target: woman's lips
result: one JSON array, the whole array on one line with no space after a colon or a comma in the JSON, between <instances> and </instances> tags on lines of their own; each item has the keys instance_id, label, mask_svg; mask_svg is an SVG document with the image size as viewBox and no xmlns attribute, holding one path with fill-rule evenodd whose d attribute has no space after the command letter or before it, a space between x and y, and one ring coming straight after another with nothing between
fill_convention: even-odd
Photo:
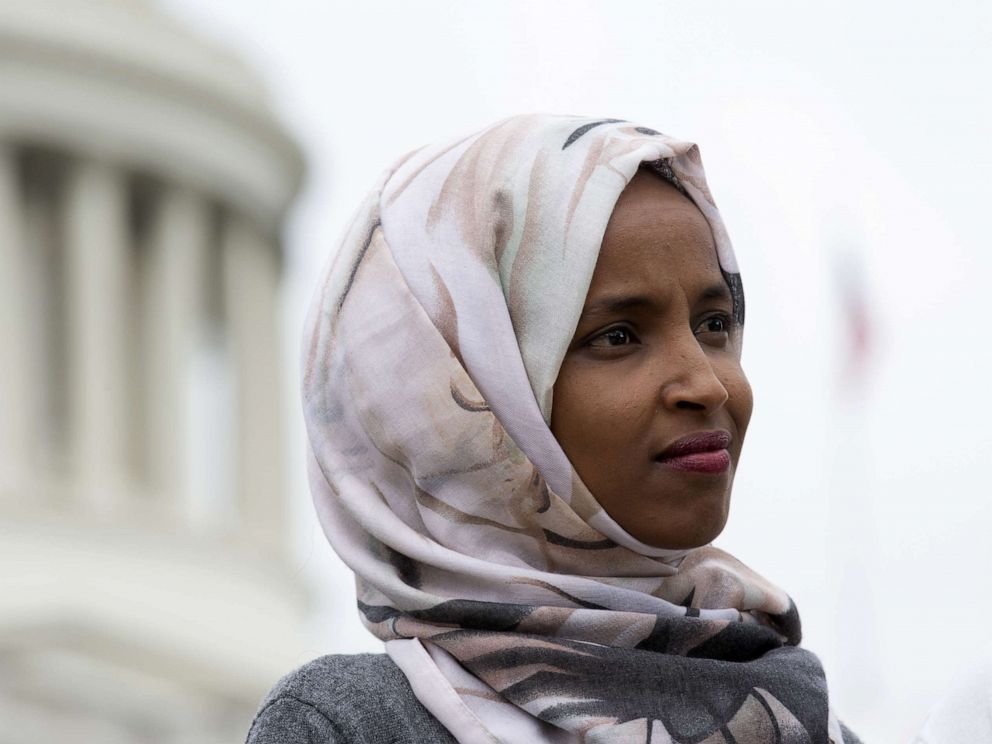
<instances>
[{"instance_id":1,"label":"woman's lips","mask_svg":"<svg viewBox=\"0 0 992 744\"><path fill-rule=\"evenodd\" d=\"M726 472L732 463L728 449L731 439L729 432L717 430L692 434L675 441L655 458L657 462L671 468L684 471L715 474Z\"/></svg>"}]
</instances>

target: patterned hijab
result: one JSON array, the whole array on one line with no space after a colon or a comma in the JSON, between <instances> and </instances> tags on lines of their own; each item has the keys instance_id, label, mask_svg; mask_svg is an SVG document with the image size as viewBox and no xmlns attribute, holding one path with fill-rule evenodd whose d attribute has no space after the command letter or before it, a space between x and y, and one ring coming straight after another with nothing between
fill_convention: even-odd
<instances>
[{"instance_id":1,"label":"patterned hijab","mask_svg":"<svg viewBox=\"0 0 992 744\"><path fill-rule=\"evenodd\" d=\"M552 388L580 315L606 227L618 197L639 167L652 167L694 201L712 228L721 268L742 311L739 275L729 239L707 187L697 146L624 121L535 115L511 118L463 139L414 151L385 173L357 213L315 296L305 331L302 389L310 446L310 481L319 518L334 549L356 574L358 606L364 622L408 678L417 697L462 744L478 742L603 742L785 744L843 742L841 730L829 710L824 676L817 658L799 647L799 617L789 597L728 555L710 546L686 552L654 548L636 540L613 521L584 486L549 428Z\"/></svg>"}]
</instances>

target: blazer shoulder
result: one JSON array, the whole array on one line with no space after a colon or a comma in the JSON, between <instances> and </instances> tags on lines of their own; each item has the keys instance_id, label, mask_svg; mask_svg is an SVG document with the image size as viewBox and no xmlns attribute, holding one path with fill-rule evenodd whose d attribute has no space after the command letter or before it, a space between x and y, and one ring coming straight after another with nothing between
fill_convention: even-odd
<instances>
[{"instance_id":1,"label":"blazer shoulder","mask_svg":"<svg viewBox=\"0 0 992 744\"><path fill-rule=\"evenodd\" d=\"M338 701L351 702L351 698L385 688L395 689L409 686L400 670L386 654L366 654L349 655L328 655L317 658L292 671L279 680L269 693L266 699L289 695L312 702L317 705Z\"/></svg>"},{"instance_id":2,"label":"blazer shoulder","mask_svg":"<svg viewBox=\"0 0 992 744\"><path fill-rule=\"evenodd\" d=\"M283 677L265 697L251 730L279 725L284 731L295 718L297 728L310 732L300 742L354 742L451 741L449 734L416 698L403 673L386 654L358 654L354 655L328 655L312 660ZM249 744L262 744L279 739L253 739L249 733Z\"/></svg>"}]
</instances>

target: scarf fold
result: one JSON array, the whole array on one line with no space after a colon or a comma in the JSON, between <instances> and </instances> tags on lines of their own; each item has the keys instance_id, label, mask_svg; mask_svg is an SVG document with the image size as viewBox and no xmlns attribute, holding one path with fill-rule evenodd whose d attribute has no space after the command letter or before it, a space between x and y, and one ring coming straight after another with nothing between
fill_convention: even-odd
<instances>
[{"instance_id":1,"label":"scarf fold","mask_svg":"<svg viewBox=\"0 0 992 744\"><path fill-rule=\"evenodd\" d=\"M310 483L320 521L335 550L356 574L359 611L367 628L383 641L424 705L462 742L499 741L791 744L844 741L829 709L823 672L814 655L800 648L799 615L788 596L724 552L708 547L686 552L660 549L638 542L609 517L578 477L549 428L552 388L580 314L609 218L622 191L639 167L652 167L692 199L710 224L724 275L741 309L744 298L730 241L708 189L697 146L627 122L535 115L510 118L469 137L409 154L385 174L359 210L315 295L304 337L302 390L310 447Z\"/></svg>"}]
</instances>

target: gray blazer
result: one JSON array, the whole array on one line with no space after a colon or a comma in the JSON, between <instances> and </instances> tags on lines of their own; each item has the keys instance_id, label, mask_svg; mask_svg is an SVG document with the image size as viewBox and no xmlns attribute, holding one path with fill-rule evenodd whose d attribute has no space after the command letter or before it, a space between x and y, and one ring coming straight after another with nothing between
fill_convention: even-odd
<instances>
[{"instance_id":1,"label":"gray blazer","mask_svg":"<svg viewBox=\"0 0 992 744\"><path fill-rule=\"evenodd\" d=\"M386 654L361 654L357 655L328 655L309 662L280 680L264 699L247 736L246 744L457 744L453 737L417 700L404 675ZM842 723L845 744L861 744L859 738Z\"/></svg>"},{"instance_id":2,"label":"gray blazer","mask_svg":"<svg viewBox=\"0 0 992 744\"><path fill-rule=\"evenodd\" d=\"M326 655L308 663L281 679L265 698L247 736L246 744L454 744L455 740L416 698L405 677L386 654Z\"/></svg>"}]
</instances>

